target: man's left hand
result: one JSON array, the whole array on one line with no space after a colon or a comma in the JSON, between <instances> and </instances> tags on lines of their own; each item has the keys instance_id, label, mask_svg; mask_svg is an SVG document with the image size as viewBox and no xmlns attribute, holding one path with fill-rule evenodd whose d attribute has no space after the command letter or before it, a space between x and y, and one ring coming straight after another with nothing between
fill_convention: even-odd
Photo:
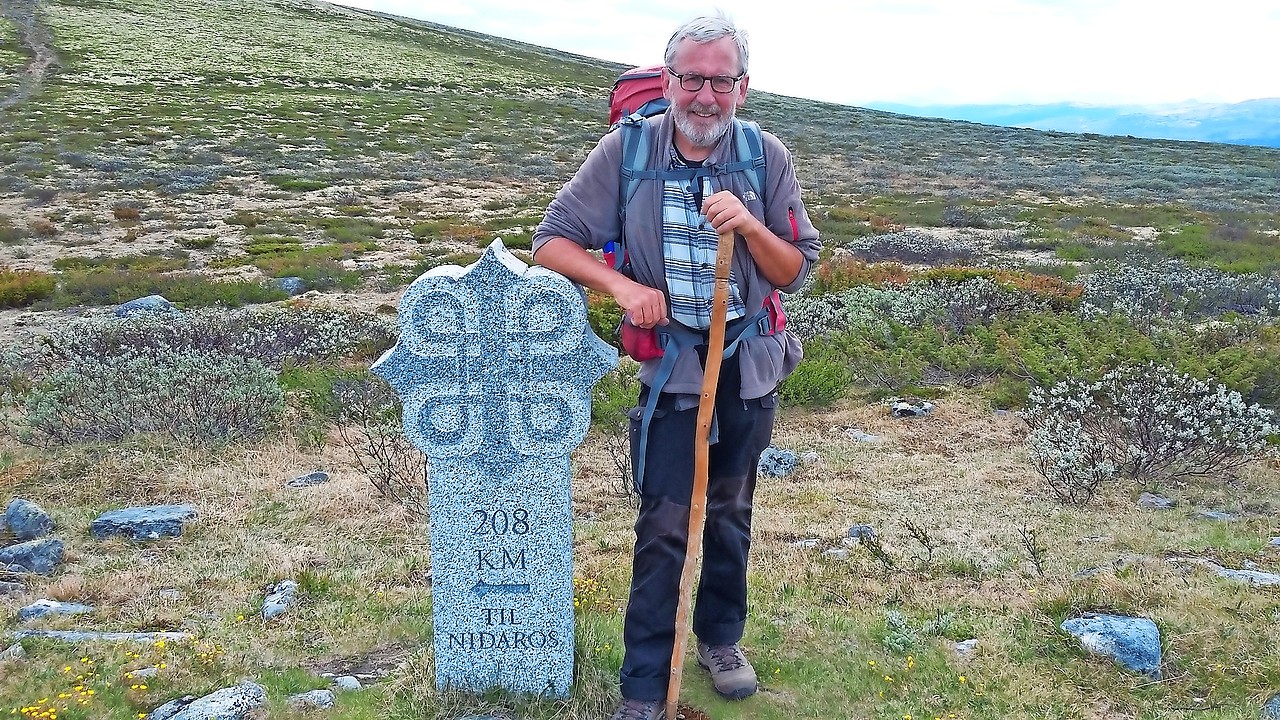
<instances>
[{"instance_id":1,"label":"man's left hand","mask_svg":"<svg viewBox=\"0 0 1280 720\"><path fill-rule=\"evenodd\" d=\"M720 191L706 198L703 204L703 212L717 233L722 234L733 232L745 235L749 229L759 224L758 220L748 211L740 199L730 191Z\"/></svg>"}]
</instances>

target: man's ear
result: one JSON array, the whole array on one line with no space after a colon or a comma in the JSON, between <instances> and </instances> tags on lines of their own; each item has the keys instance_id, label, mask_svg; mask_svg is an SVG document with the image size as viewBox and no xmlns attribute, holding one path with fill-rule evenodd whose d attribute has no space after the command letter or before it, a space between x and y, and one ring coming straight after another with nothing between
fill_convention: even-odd
<instances>
[{"instance_id":1,"label":"man's ear","mask_svg":"<svg viewBox=\"0 0 1280 720\"><path fill-rule=\"evenodd\" d=\"M675 79L668 68L664 66L662 69L662 80L663 96L669 101L673 101L672 90L672 84Z\"/></svg>"},{"instance_id":2,"label":"man's ear","mask_svg":"<svg viewBox=\"0 0 1280 720\"><path fill-rule=\"evenodd\" d=\"M739 91L738 98L736 102L736 108L743 108L748 89L749 75L745 75L739 82Z\"/></svg>"}]
</instances>

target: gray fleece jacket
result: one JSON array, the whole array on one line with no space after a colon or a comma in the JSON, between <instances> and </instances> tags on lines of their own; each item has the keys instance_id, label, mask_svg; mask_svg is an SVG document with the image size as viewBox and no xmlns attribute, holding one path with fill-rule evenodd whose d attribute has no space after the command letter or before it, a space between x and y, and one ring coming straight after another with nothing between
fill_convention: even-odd
<instances>
[{"instance_id":1,"label":"gray fleece jacket","mask_svg":"<svg viewBox=\"0 0 1280 720\"><path fill-rule=\"evenodd\" d=\"M573 178L558 192L533 236L534 253L554 237L564 237L589 250L598 250L620 235L619 179L623 156L623 132L610 132L597 144ZM792 216L799 236L794 243L805 258L800 272L790 284L777 289L792 293L802 285L817 258L820 247L818 233L805 211L790 152L775 135L763 132L763 144L767 175L764 194L767 206L754 196L746 171L711 177L712 193L727 189L743 200L746 208L780 238L793 240ZM667 293L661 232L662 181L642 180L627 210L627 247L635 281ZM801 360L802 348L798 339L789 332L745 338L738 349L742 380L741 398L750 399L769 396ZM754 314L774 288L753 260L742 237L737 235L731 276L750 314ZM670 167L674 121L668 112L645 121L651 140L648 167ZM683 353L663 389L664 393L700 394L703 370L695 353ZM707 160L709 164L735 162L734 132L726 133ZM643 362L639 380L651 385L659 360Z\"/></svg>"}]
</instances>

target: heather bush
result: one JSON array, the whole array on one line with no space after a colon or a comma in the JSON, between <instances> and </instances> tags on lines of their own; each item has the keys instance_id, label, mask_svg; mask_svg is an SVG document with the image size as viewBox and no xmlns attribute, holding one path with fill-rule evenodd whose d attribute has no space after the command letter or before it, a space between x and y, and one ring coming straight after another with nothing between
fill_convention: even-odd
<instances>
[{"instance_id":1,"label":"heather bush","mask_svg":"<svg viewBox=\"0 0 1280 720\"><path fill-rule=\"evenodd\" d=\"M1057 496L1070 502L1087 502L1101 484L1120 476L1149 485L1173 477L1222 473L1274 453L1271 443L1280 429L1273 425L1274 411L1245 403L1241 395L1223 385L1185 375L1169 367L1152 363L1126 366L1105 373L1095 382L1079 379L1067 379L1047 388L1034 388L1022 416L1031 430L1027 440L1034 465Z\"/></svg>"},{"instance_id":2,"label":"heather bush","mask_svg":"<svg viewBox=\"0 0 1280 720\"><path fill-rule=\"evenodd\" d=\"M281 289L249 281L226 281L214 280L195 273L175 273L162 275L147 271L132 269L112 270L108 268L68 270L63 274L57 290L43 303L59 308L81 305L115 305L152 294L162 295L179 306L188 307L239 307L247 304L264 303L285 299L288 295Z\"/></svg>"},{"instance_id":3,"label":"heather bush","mask_svg":"<svg viewBox=\"0 0 1280 720\"><path fill-rule=\"evenodd\" d=\"M15 433L21 442L43 447L93 441L117 441L139 433L159 433L193 445L209 444L262 437L279 419L283 410L283 397L273 372L256 360L215 353L167 350L151 353L127 353L110 356L77 355L38 378L24 394Z\"/></svg>"},{"instance_id":4,"label":"heather bush","mask_svg":"<svg viewBox=\"0 0 1280 720\"><path fill-rule=\"evenodd\" d=\"M56 358L99 357L137 353L152 355L189 351L243 357L277 369L284 363L301 363L354 355L374 356L394 344L397 330L394 318L298 304L284 307L269 306L232 310L198 309L174 316L154 313L139 313L125 318L97 317L80 319L54 329L42 343L46 353Z\"/></svg>"},{"instance_id":5,"label":"heather bush","mask_svg":"<svg viewBox=\"0 0 1280 720\"><path fill-rule=\"evenodd\" d=\"M953 238L912 230L862 237L851 240L844 246L856 255L870 261L894 260L909 263L941 263L970 262L982 256L984 251L972 240L965 238Z\"/></svg>"},{"instance_id":6,"label":"heather bush","mask_svg":"<svg viewBox=\"0 0 1280 720\"><path fill-rule=\"evenodd\" d=\"M1177 259L1154 259L1131 255L1123 261L1107 261L1080 278L1084 288L1080 311L1090 318L1115 312L1140 321L1148 327L1163 317L1203 318L1216 316L1225 312L1275 315L1280 314L1280 278L1261 274L1230 274L1214 268L1196 267Z\"/></svg>"}]
</instances>

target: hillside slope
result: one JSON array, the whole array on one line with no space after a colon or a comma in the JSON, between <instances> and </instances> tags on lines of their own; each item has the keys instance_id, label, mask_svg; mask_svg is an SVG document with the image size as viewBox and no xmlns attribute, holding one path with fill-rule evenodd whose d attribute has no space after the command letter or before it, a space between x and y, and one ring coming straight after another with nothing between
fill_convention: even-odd
<instances>
[{"instance_id":1,"label":"hillside slope","mask_svg":"<svg viewBox=\"0 0 1280 720\"><path fill-rule=\"evenodd\" d=\"M41 7L63 63L33 97L4 111L0 140L4 193L22 193L55 186L59 192L154 188L170 194L205 191L236 178L277 174L351 182L368 179L401 180L409 185L453 179L517 178L532 191L543 191L567 177L602 131L607 91L618 66L554 51L306 0L229 0L225 2L138 0L52 0ZM1019 191L1142 202L1181 201L1203 206L1265 209L1280 206L1280 151L1208 144L1133 140L987 127L965 123L922 119L754 92L748 112L785 139L799 156L803 182L818 192L841 193L890 190L992 197ZM0 54L11 65L17 54Z\"/></svg>"}]
</instances>

